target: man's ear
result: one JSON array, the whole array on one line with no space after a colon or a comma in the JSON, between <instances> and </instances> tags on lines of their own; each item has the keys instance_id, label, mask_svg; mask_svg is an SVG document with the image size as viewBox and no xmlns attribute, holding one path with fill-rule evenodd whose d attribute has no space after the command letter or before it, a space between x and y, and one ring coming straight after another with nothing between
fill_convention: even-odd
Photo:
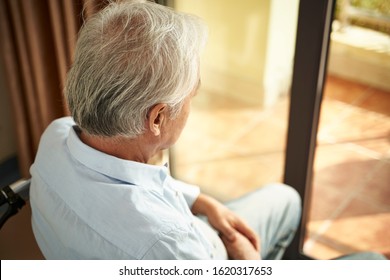
<instances>
[{"instance_id":1,"label":"man's ear","mask_svg":"<svg viewBox=\"0 0 390 280\"><path fill-rule=\"evenodd\" d=\"M152 132L154 136L159 136L161 133L161 129L166 117L167 117L167 104L161 103L154 105L149 111L147 122L148 127L151 132Z\"/></svg>"}]
</instances>

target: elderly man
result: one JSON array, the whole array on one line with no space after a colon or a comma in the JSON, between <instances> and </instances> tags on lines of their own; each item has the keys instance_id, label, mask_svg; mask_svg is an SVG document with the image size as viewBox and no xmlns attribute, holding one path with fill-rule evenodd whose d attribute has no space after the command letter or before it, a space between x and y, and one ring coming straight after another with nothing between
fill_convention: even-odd
<instances>
[{"instance_id":1,"label":"elderly man","mask_svg":"<svg viewBox=\"0 0 390 280\"><path fill-rule=\"evenodd\" d=\"M36 240L45 257L49 259L264 259L281 258L286 247L291 241L300 219L300 198L293 189L281 184L271 184L225 205L204 194L200 194L199 188L176 180L170 176L166 167L146 164L151 157L174 144L184 127L189 114L191 101L200 85L199 68L199 54L206 41L206 30L199 19L191 15L179 13L155 3L139 1L124 1L111 4L92 18L82 27L77 44L74 63L68 74L64 93L72 116L54 121L43 134L35 162L31 168L32 180L31 190L32 224Z\"/></svg>"}]
</instances>

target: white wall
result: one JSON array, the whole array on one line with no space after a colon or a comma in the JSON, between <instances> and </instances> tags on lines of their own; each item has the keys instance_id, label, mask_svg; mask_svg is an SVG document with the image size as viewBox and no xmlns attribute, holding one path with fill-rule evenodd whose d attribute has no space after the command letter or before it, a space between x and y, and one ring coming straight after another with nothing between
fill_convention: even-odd
<instances>
[{"instance_id":1,"label":"white wall","mask_svg":"<svg viewBox=\"0 0 390 280\"><path fill-rule=\"evenodd\" d=\"M279 96L288 93L291 83L299 4L299 0L247 0L243 1L229 0L174 0L174 9L196 14L205 20L209 28L209 40L202 61L202 88L223 94L227 96L235 96L252 103L267 106L273 105L277 100Z\"/></svg>"},{"instance_id":2,"label":"white wall","mask_svg":"<svg viewBox=\"0 0 390 280\"><path fill-rule=\"evenodd\" d=\"M208 26L209 32L209 38L204 52L202 58L201 73L202 77L202 89L203 89L253 103L262 104L263 94L263 80L268 31L269 14L270 0L247 0L243 1L229 0L176 0L173 5L177 10L195 14L199 16L205 21Z\"/></svg>"},{"instance_id":3,"label":"white wall","mask_svg":"<svg viewBox=\"0 0 390 280\"><path fill-rule=\"evenodd\" d=\"M294 59L299 4L299 0L271 0L270 15L267 43L267 47L264 76L264 105L267 106L273 105L279 96L288 93L290 89L292 78L293 59Z\"/></svg>"}]
</instances>

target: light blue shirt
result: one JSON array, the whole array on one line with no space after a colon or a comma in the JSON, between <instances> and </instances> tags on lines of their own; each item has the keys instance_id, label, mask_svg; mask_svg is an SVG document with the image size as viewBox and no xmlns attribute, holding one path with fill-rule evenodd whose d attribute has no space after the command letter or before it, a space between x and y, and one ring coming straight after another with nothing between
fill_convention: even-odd
<instances>
[{"instance_id":1,"label":"light blue shirt","mask_svg":"<svg viewBox=\"0 0 390 280\"><path fill-rule=\"evenodd\" d=\"M86 145L79 139L76 126L71 118L67 117L55 121L50 125L42 136L35 161L30 170L32 177L30 196L33 232L40 248L46 259L227 259L226 250L214 230L191 213L190 209L199 194L199 188L174 179L170 176L166 167L149 165L120 159L98 151Z\"/></svg>"}]
</instances>

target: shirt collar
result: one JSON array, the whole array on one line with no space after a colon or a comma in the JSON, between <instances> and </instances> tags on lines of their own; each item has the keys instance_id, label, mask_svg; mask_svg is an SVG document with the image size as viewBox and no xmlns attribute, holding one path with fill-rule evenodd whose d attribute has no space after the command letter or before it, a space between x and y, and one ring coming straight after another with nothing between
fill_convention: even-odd
<instances>
[{"instance_id":1,"label":"shirt collar","mask_svg":"<svg viewBox=\"0 0 390 280\"><path fill-rule=\"evenodd\" d=\"M78 136L76 131L78 126L71 127L67 141L67 145L72 156L78 161L87 167L97 172L121 181L123 181L131 184L154 189L159 192L162 192L165 183L168 176L168 169L164 166L157 166L121 159L101 152L83 143Z\"/></svg>"}]
</instances>

